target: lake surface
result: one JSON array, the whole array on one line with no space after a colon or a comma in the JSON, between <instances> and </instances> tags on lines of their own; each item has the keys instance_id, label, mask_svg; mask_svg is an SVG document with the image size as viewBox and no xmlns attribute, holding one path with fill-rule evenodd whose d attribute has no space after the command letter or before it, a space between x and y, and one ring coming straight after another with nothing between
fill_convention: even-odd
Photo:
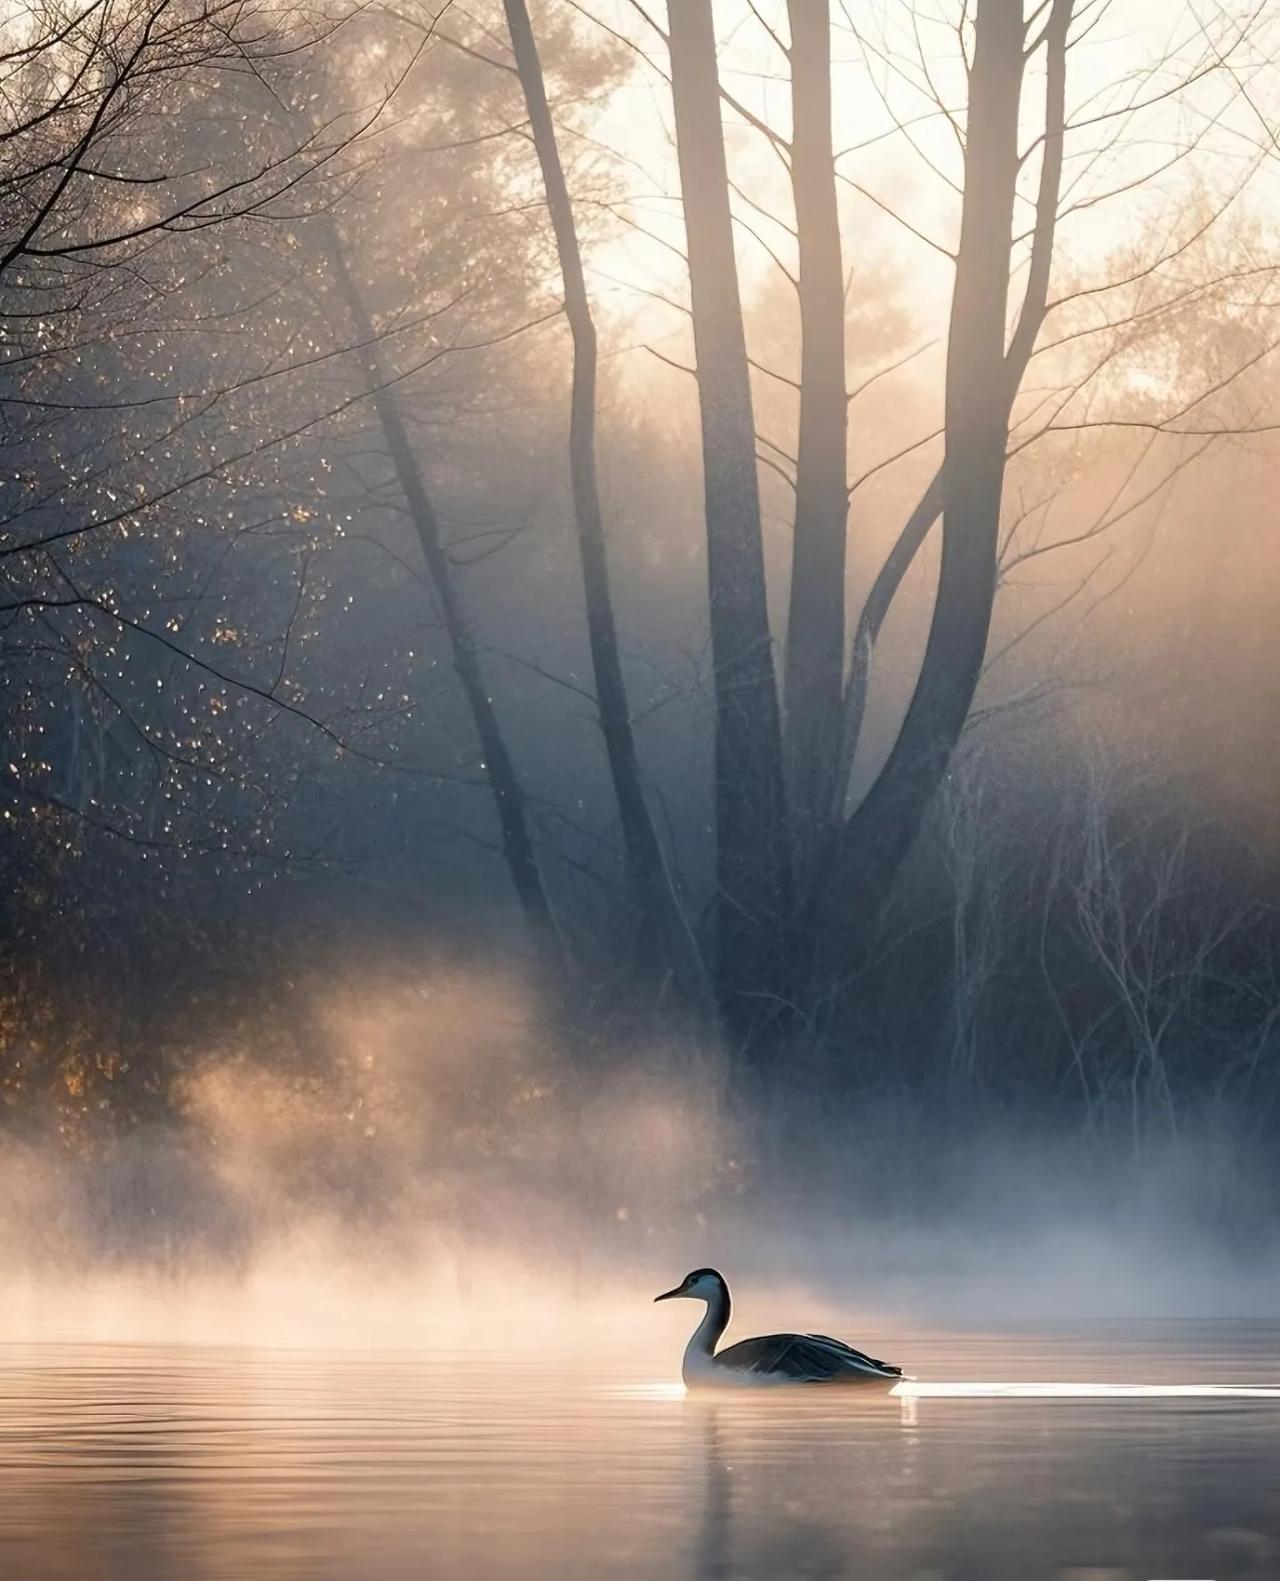
<instances>
[{"instance_id":1,"label":"lake surface","mask_svg":"<svg viewBox=\"0 0 1280 1581\"><path fill-rule=\"evenodd\" d=\"M658 1365L594 1344L585 1359L556 1344L527 1355L60 1344L0 1346L0 1576L18 1581L303 1581L407 1581L411 1578L709 1578L858 1577L865 1581L1126 1581L1150 1578L1274 1581L1280 1574L1280 1326L1246 1323L1100 1328L1065 1335L909 1333L893 1346L852 1320L844 1330L909 1365L921 1386L898 1398L825 1392L687 1397L672 1382L679 1350ZM1185 1386L1274 1388L1276 1397L1158 1392ZM1107 1392L1134 1383L1151 1393Z\"/></svg>"}]
</instances>

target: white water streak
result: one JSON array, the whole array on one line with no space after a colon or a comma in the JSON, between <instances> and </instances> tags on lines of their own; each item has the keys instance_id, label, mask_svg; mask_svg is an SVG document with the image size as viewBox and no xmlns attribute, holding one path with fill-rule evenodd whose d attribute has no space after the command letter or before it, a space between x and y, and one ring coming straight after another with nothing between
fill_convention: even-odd
<instances>
[{"instance_id":1,"label":"white water streak","mask_svg":"<svg viewBox=\"0 0 1280 1581\"><path fill-rule=\"evenodd\" d=\"M1280 1400L1280 1388L1241 1384L1148 1384L1087 1382L926 1381L908 1379L877 1396L915 1403L919 1399L1055 1399L1101 1400L1105 1399L1248 1398ZM679 1381L619 1386L602 1391L610 1397L667 1401L683 1399L688 1391ZM793 1400L806 1391L780 1384L771 1390L727 1388L718 1392L731 1398L758 1397L762 1392L775 1393ZM829 1400L835 1391L820 1388L819 1395ZM877 1398L873 1391L863 1398Z\"/></svg>"},{"instance_id":2,"label":"white water streak","mask_svg":"<svg viewBox=\"0 0 1280 1581\"><path fill-rule=\"evenodd\" d=\"M888 1391L898 1398L1034 1398L1104 1399L1115 1398L1280 1398L1280 1388L1235 1384L1113 1384L1093 1382L932 1382L909 1379Z\"/></svg>"}]
</instances>

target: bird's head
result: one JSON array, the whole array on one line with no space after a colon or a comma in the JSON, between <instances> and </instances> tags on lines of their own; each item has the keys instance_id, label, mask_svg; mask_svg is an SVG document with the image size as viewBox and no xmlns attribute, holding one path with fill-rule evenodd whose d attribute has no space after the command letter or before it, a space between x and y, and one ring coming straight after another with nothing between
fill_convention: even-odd
<instances>
[{"instance_id":1,"label":"bird's head","mask_svg":"<svg viewBox=\"0 0 1280 1581\"><path fill-rule=\"evenodd\" d=\"M654 1298L655 1302L678 1298L699 1299L710 1302L727 1294L727 1283L719 1272L710 1268L702 1268L689 1273L678 1286Z\"/></svg>"}]
</instances>

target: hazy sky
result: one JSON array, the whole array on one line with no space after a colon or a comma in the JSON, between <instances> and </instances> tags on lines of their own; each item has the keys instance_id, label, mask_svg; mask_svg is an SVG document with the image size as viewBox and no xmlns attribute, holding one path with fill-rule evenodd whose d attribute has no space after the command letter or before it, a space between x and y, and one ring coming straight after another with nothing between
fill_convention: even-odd
<instances>
[{"instance_id":1,"label":"hazy sky","mask_svg":"<svg viewBox=\"0 0 1280 1581\"><path fill-rule=\"evenodd\" d=\"M1258 166L1254 189L1274 187L1267 108L1277 97L1268 55L1278 19L1269 5L1256 6L1237 24L1215 3L1167 4L1157 0L1084 0L1077 8L1068 65L1068 137L1064 189L1071 209L1060 225L1059 260L1082 270L1178 210L1197 186L1231 185L1248 168ZM833 6L835 143L839 149L848 262L855 270L864 251L890 252L927 334L942 328L948 304L950 262L928 244L952 245L957 231L962 159L958 136L966 96L958 30L961 0L846 0ZM627 0L591 0L582 8L644 52L633 78L616 91L594 131L627 164L632 181L631 217L663 238L656 243L636 233L598 249L596 287L605 303L625 282L678 297L682 287L676 171L664 43ZM766 140L726 108L740 220L740 259L748 291L774 267L747 227L789 262L792 240L768 215L788 211L785 172ZM789 130L789 90L777 45L743 0L716 6L723 85L748 110L785 133ZM1017 227L1028 227L1038 174L1043 52L1031 62L1024 98L1024 164ZM768 0L754 9L786 40L786 7L782 0ZM621 293L628 317L639 309L631 293Z\"/></svg>"}]
</instances>

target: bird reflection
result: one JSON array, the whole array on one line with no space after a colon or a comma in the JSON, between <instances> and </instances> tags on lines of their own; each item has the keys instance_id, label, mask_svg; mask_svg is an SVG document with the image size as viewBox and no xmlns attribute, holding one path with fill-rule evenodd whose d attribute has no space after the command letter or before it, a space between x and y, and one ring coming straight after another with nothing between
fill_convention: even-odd
<instances>
[{"instance_id":1,"label":"bird reflection","mask_svg":"<svg viewBox=\"0 0 1280 1581\"><path fill-rule=\"evenodd\" d=\"M809 1513L812 1491L808 1467L797 1467L793 1485L784 1466L762 1468L767 1480L767 1497L751 1499L745 1486L761 1436L770 1440L780 1423L815 1417L814 1425L829 1421L830 1410L817 1410L799 1401L762 1400L745 1393L729 1395L690 1394L682 1407L702 1463L701 1504L695 1535L690 1573L694 1581L722 1581L729 1576L832 1578L848 1575L849 1553L839 1519L821 1520ZM856 1409L843 1408L843 1421L872 1417L892 1424L907 1406L882 1395Z\"/></svg>"},{"instance_id":2,"label":"bird reflection","mask_svg":"<svg viewBox=\"0 0 1280 1581\"><path fill-rule=\"evenodd\" d=\"M731 1537L731 1492L730 1469L722 1452L717 1404L709 1400L690 1398L686 1408L701 1437L702 1479L702 1505L695 1538L692 1573L695 1581L712 1581L732 1574Z\"/></svg>"}]
</instances>

